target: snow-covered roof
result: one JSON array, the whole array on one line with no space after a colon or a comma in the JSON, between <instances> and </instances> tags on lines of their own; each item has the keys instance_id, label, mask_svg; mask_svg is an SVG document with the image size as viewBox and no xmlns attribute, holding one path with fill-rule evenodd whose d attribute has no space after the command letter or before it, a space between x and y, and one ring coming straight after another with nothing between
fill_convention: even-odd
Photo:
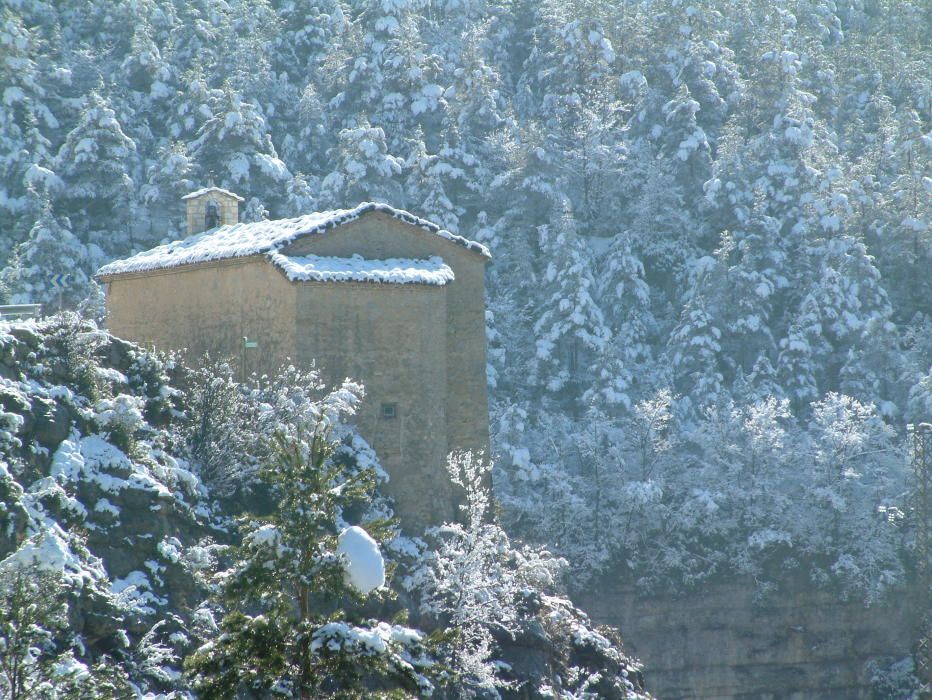
<instances>
[{"instance_id":1,"label":"snow-covered roof","mask_svg":"<svg viewBox=\"0 0 932 700\"><path fill-rule=\"evenodd\" d=\"M144 272L212 261L263 254L269 255L305 236L323 233L333 228L353 221L370 212L381 212L443 238L487 258L491 257L489 250L483 245L449 232L430 222L405 211L383 204L368 202L351 209L318 212L296 218L227 225L145 251L129 258L114 261L100 268L96 273L99 278L129 273Z\"/></svg>"},{"instance_id":2,"label":"snow-covered roof","mask_svg":"<svg viewBox=\"0 0 932 700\"><path fill-rule=\"evenodd\" d=\"M365 259L358 255L347 258L318 256L287 256L277 252L271 252L268 256L272 263L279 267L291 281L311 281L330 282L345 281L402 284L419 284L444 285L454 280L454 274L451 268L444 263L440 257L435 256L425 259Z\"/></svg>"},{"instance_id":3,"label":"snow-covered roof","mask_svg":"<svg viewBox=\"0 0 932 700\"><path fill-rule=\"evenodd\" d=\"M189 200L213 192L231 197L240 202L245 201L244 198L230 191L214 186L210 186L190 193L182 197L182 200Z\"/></svg>"}]
</instances>

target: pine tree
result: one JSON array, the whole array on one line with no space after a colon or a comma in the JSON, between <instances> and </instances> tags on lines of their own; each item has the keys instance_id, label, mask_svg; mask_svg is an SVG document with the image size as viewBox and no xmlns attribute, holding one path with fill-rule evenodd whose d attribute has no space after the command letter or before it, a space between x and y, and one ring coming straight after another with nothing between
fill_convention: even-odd
<instances>
[{"instance_id":1,"label":"pine tree","mask_svg":"<svg viewBox=\"0 0 932 700\"><path fill-rule=\"evenodd\" d=\"M818 274L807 291L786 340L782 342L778 370L795 399L806 402L814 400L824 391L839 391L844 381L850 389L863 390L864 383L872 384L870 364L858 360L866 356L862 346L877 342L882 334L889 334L892 330L889 320L891 309L885 292L879 283L880 275L862 243L848 236L840 236L814 245L815 258L819 261ZM889 364L889 359L875 358L874 363ZM871 399L878 401L883 397L876 395Z\"/></svg>"},{"instance_id":2,"label":"pine tree","mask_svg":"<svg viewBox=\"0 0 932 700\"><path fill-rule=\"evenodd\" d=\"M372 561L354 561L355 554L339 555L340 524L353 508L370 500L376 479L371 468L351 471L334 459L336 445L329 436L334 415L359 399L344 392L333 393L321 406L318 423L304 439L294 442L279 435L275 439L275 456L259 473L278 507L269 517L245 517L241 522L242 545L231 550L232 568L218 575L220 600L227 610L220 624L220 636L203 644L185 664L195 689L203 698L229 698L239 692L282 694L299 698L351 698L390 697L389 687L405 691L406 697L430 694L432 686L424 673L431 662L426 655L424 637L415 630L364 617L360 604L375 586L360 587L353 577L355 567L372 568ZM379 539L388 534L383 523L369 522L366 528ZM362 571L363 578L372 578L372 570ZM377 544L365 535L373 549Z\"/></svg>"},{"instance_id":3,"label":"pine tree","mask_svg":"<svg viewBox=\"0 0 932 700\"><path fill-rule=\"evenodd\" d=\"M465 173L454 163L449 162L448 157L454 154L447 147L439 154L427 153L423 140L415 138L415 149L408 159L407 168L409 173L406 184L406 192L412 209L421 215L450 231L458 232L459 216L463 214L462 207L455 206L447 192L457 187L458 182L465 178Z\"/></svg>"},{"instance_id":4,"label":"pine tree","mask_svg":"<svg viewBox=\"0 0 932 700\"><path fill-rule=\"evenodd\" d=\"M808 404L819 397L818 370L821 361L831 352L823 334L821 318L816 299L808 294L801 304L798 313L787 334L780 342L780 351L776 368L780 384L787 397L793 401L794 411L798 414L805 411Z\"/></svg>"},{"instance_id":5,"label":"pine tree","mask_svg":"<svg viewBox=\"0 0 932 700\"><path fill-rule=\"evenodd\" d=\"M439 127L445 101L443 87L436 82L438 65L435 56L425 49L418 27L418 3L413 0L352 0L348 5L353 16L355 32L349 42L351 50L348 55L338 55L344 62L332 72L336 82L332 86L334 104L339 104L345 116L341 124L349 129L367 119L375 126L385 129L387 152L398 157L410 150L407 141L414 136L416 125L431 135L440 134Z\"/></svg>"},{"instance_id":6,"label":"pine tree","mask_svg":"<svg viewBox=\"0 0 932 700\"><path fill-rule=\"evenodd\" d=\"M349 127L340 131L337 144L330 153L330 158L335 167L322 181L321 200L328 207L354 206L363 201L381 201L398 202L401 198L400 194L401 186L395 179L402 171L403 160L389 154L384 129L370 126L367 121L361 121L358 126Z\"/></svg>"},{"instance_id":7,"label":"pine tree","mask_svg":"<svg viewBox=\"0 0 932 700\"><path fill-rule=\"evenodd\" d=\"M581 232L585 235L606 235L600 229L612 215L618 158L623 149L618 145L617 132L622 128L624 111L616 80L611 79L616 55L599 15L585 6L574 8L572 3L546 2L540 5L536 19L537 42L524 67L525 83L519 87L524 107L540 129L536 155L547 167L539 176L552 191L551 202L570 201Z\"/></svg>"},{"instance_id":8,"label":"pine tree","mask_svg":"<svg viewBox=\"0 0 932 700\"><path fill-rule=\"evenodd\" d=\"M544 287L538 301L543 304L534 328L536 338L535 380L548 391L572 401L579 399L589 374L590 359L603 351L611 338L611 332L595 297L596 284L592 269L591 251L576 233L571 215L567 211L554 228L543 226L538 229L545 267L542 277Z\"/></svg>"},{"instance_id":9,"label":"pine tree","mask_svg":"<svg viewBox=\"0 0 932 700\"><path fill-rule=\"evenodd\" d=\"M340 41L343 33L348 29L348 23L340 3L333 0L322 2L318 0L298 0L282 4L278 11L282 21L281 29L273 41L281 64L299 84L320 69L334 43Z\"/></svg>"},{"instance_id":10,"label":"pine tree","mask_svg":"<svg viewBox=\"0 0 932 700\"><path fill-rule=\"evenodd\" d=\"M131 52L122 63L121 68L123 78L130 89L136 92L145 94L154 93L153 97L161 97L164 84L171 79L171 70L165 63L158 46L152 36L152 29L146 16L137 19L134 29L131 47Z\"/></svg>"},{"instance_id":11,"label":"pine tree","mask_svg":"<svg viewBox=\"0 0 932 700\"><path fill-rule=\"evenodd\" d=\"M812 421L806 446L809 456L804 464L806 489L804 497L808 504L806 517L794 517L789 521L800 530L798 537L809 547L817 547L824 556L823 564L814 562L812 574L816 581L837 581L844 589L861 591L867 600L878 598L903 575L902 560L896 555L897 547L891 543L898 531L883 517L878 517L887 507L894 506L906 486L906 460L892 448L893 429L882 420L873 404L864 404L850 397L831 392L812 406Z\"/></svg>"},{"instance_id":12,"label":"pine tree","mask_svg":"<svg viewBox=\"0 0 932 700\"><path fill-rule=\"evenodd\" d=\"M0 563L0 655L0 694L11 700L44 700L48 698L66 698L70 700L90 700L101 697L119 697L132 692L125 678L105 663L90 667L75 657L74 638L69 626L67 589L60 576L35 564L29 565L8 559Z\"/></svg>"},{"instance_id":13,"label":"pine tree","mask_svg":"<svg viewBox=\"0 0 932 700\"><path fill-rule=\"evenodd\" d=\"M165 105L165 119L161 130L168 139L182 141L190 146L206 121L214 116L210 106L222 98L222 90L210 86L203 68L198 61L180 72L177 86Z\"/></svg>"},{"instance_id":14,"label":"pine tree","mask_svg":"<svg viewBox=\"0 0 932 700\"><path fill-rule=\"evenodd\" d=\"M790 285L793 274L787 240L782 234L779 220L767 215L763 195L759 195L749 218L738 232L723 232L717 257L727 266L725 296L721 301L724 311L725 338L723 343L732 375L738 372L749 373L760 358L775 359L777 349L772 327L781 328L782 297Z\"/></svg>"},{"instance_id":15,"label":"pine tree","mask_svg":"<svg viewBox=\"0 0 932 700\"><path fill-rule=\"evenodd\" d=\"M606 412L611 413L611 407L628 409L632 404L632 396L635 392L635 384L646 385L650 379L645 375L652 359L649 336L656 325L651 309L650 289L644 278L644 267L633 253L630 236L625 232L615 237L609 249L599 281L599 294L611 327L612 340L597 361L598 365L593 382L584 395L583 401L588 404L595 402Z\"/></svg>"},{"instance_id":16,"label":"pine tree","mask_svg":"<svg viewBox=\"0 0 932 700\"><path fill-rule=\"evenodd\" d=\"M213 94L209 107L211 115L199 128L197 136L190 148L190 154L203 179L212 171L217 178L217 184L234 190L248 188L243 219L250 220L247 212L268 209L276 214L282 203L284 191L293 176L279 156L272 142L267 121L255 104L244 101L229 83L221 91Z\"/></svg>"},{"instance_id":17,"label":"pine tree","mask_svg":"<svg viewBox=\"0 0 932 700\"><path fill-rule=\"evenodd\" d=\"M631 150L634 162L622 175L623 188L636 193L624 215L630 222L629 232L633 251L640 256L645 268L645 274L653 289L661 290L665 297L677 305L681 304L688 282L687 270L689 265L701 256L699 247L705 231L692 214L682 185L678 183L676 173L671 171L666 160L655 157L653 145L641 140Z\"/></svg>"},{"instance_id":18,"label":"pine tree","mask_svg":"<svg viewBox=\"0 0 932 700\"><path fill-rule=\"evenodd\" d=\"M6 8L0 15L0 96L3 106L0 110L0 266L5 263L14 246L23 239L37 216L29 190L33 187L51 193L59 187L60 181L51 169L52 144L48 137L60 125L47 103L55 86L43 74L41 53L48 49L38 31L25 25L22 18Z\"/></svg>"},{"instance_id":19,"label":"pine tree","mask_svg":"<svg viewBox=\"0 0 932 700\"><path fill-rule=\"evenodd\" d=\"M69 216L76 231L83 242L98 244L105 248L120 250L126 245L122 235L131 230L135 200L135 184L133 176L136 165L136 145L124 132L114 111L98 93L93 92L88 97L79 122L68 134L56 157L56 169L65 186L57 203L61 211Z\"/></svg>"},{"instance_id":20,"label":"pine tree","mask_svg":"<svg viewBox=\"0 0 932 700\"><path fill-rule=\"evenodd\" d=\"M290 111L291 125L287 132L280 139L281 156L295 173L305 173L307 177L316 180L326 174L328 164L327 155L337 142L337 134L334 125L337 116L328 109L318 88L312 83L308 83ZM320 188L316 187L315 192Z\"/></svg>"},{"instance_id":21,"label":"pine tree","mask_svg":"<svg viewBox=\"0 0 932 700\"><path fill-rule=\"evenodd\" d=\"M11 303L40 303L46 305L47 310L56 309L61 305L67 308L74 308L88 296L93 285L89 271L94 262L90 258L87 249L71 232L68 220L55 216L50 205L46 200L39 218L29 233L28 238L17 246L8 266L0 272L0 277L9 290ZM60 277L60 286L52 285L54 275Z\"/></svg>"},{"instance_id":22,"label":"pine tree","mask_svg":"<svg viewBox=\"0 0 932 700\"><path fill-rule=\"evenodd\" d=\"M677 327L672 331L668 345L668 354L676 389L695 402L697 407L713 402L722 390L724 380L720 367L720 360L722 332L716 321L717 310L710 298L711 294L720 284L721 266L711 258L706 257L697 261L691 273L691 295L685 303Z\"/></svg>"},{"instance_id":23,"label":"pine tree","mask_svg":"<svg viewBox=\"0 0 932 700\"><path fill-rule=\"evenodd\" d=\"M442 658L456 674L446 689L448 697L460 699L497 696L497 688L508 686L499 677L499 668L493 659L495 643L493 629L506 630L513 634L519 630L521 596L533 586L541 587L542 579L553 579L559 567L559 561L541 558L541 553L525 548L514 547L500 525L494 522L488 485L491 467L478 455L468 453L449 456L447 467L452 482L463 491L465 502L461 507L463 522L430 529L426 535L436 543L436 551L428 552L418 571L410 578L419 585L421 596L421 610L439 622L449 634L441 645Z\"/></svg>"},{"instance_id":24,"label":"pine tree","mask_svg":"<svg viewBox=\"0 0 932 700\"><path fill-rule=\"evenodd\" d=\"M177 240L185 236L186 230L183 196L194 190L194 165L183 142L175 142L159 149L146 173L146 182L140 189L141 200L149 215L149 233L136 242L141 247L158 244L163 239Z\"/></svg>"}]
</instances>

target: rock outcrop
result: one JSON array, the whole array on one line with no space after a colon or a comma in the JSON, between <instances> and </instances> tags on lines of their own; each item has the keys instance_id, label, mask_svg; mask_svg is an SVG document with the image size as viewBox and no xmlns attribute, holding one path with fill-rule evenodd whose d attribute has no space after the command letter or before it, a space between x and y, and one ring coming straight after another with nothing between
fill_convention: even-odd
<instances>
[{"instance_id":1,"label":"rock outcrop","mask_svg":"<svg viewBox=\"0 0 932 700\"><path fill-rule=\"evenodd\" d=\"M169 359L122 341L71 315L42 320L0 325L0 564L17 561L51 571L65 580L69 593L69 625L84 663L118 663L142 694L152 700L186 688L179 672L182 659L199 644L198 630L212 625L201 569L212 559L211 541L236 542L232 517L243 504L215 498L199 475L202 469L180 457L192 404L185 390L193 374ZM497 665L508 684L501 697L516 700L535 700L553 697L646 698L639 664L624 653L615 631L597 627L567 599L527 591L521 630L495 635ZM143 647L157 652L146 657Z\"/></svg>"},{"instance_id":2,"label":"rock outcrop","mask_svg":"<svg viewBox=\"0 0 932 700\"><path fill-rule=\"evenodd\" d=\"M184 630L196 603L203 598L188 550L201 538L211 533L222 536L205 488L184 462L171 456L171 424L182 415L178 392L171 387L172 364L98 330L94 325L64 315L47 321L0 325L0 560L15 560L60 574L69 585L69 622L89 662L105 654L116 660L129 658L135 645L160 621L157 635L177 657L186 653L189 640Z\"/></svg>"}]
</instances>

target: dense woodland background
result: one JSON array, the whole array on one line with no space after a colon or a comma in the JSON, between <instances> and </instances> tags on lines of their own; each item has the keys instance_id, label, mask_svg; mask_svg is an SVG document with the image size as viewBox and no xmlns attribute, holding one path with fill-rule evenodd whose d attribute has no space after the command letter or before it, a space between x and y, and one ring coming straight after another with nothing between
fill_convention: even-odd
<instances>
[{"instance_id":1,"label":"dense woodland background","mask_svg":"<svg viewBox=\"0 0 932 700\"><path fill-rule=\"evenodd\" d=\"M510 532L551 546L574 566L573 585L588 586L603 572L622 576L648 591L689 586L718 575L750 574L767 590L792 568L851 594L876 599L916 567L906 425L932 419L932 258L931 9L919 0L292 0L136 0L5 0L0 29L0 297L100 311L92 272L105 261L184 235L181 196L209 179L246 197L243 219L275 218L381 199L490 246L488 325L496 494ZM52 273L71 275L62 295L49 285Z\"/></svg>"}]
</instances>

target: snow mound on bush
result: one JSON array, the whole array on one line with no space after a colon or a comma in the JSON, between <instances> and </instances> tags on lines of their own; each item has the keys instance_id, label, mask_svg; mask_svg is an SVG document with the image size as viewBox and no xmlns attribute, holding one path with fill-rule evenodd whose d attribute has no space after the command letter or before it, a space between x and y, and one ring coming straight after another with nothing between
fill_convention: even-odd
<instances>
[{"instance_id":1,"label":"snow mound on bush","mask_svg":"<svg viewBox=\"0 0 932 700\"><path fill-rule=\"evenodd\" d=\"M356 526L352 526L343 530L338 538L337 554L343 556L346 582L363 595L366 595L385 584L385 568L384 561L376 541L362 528Z\"/></svg>"}]
</instances>

